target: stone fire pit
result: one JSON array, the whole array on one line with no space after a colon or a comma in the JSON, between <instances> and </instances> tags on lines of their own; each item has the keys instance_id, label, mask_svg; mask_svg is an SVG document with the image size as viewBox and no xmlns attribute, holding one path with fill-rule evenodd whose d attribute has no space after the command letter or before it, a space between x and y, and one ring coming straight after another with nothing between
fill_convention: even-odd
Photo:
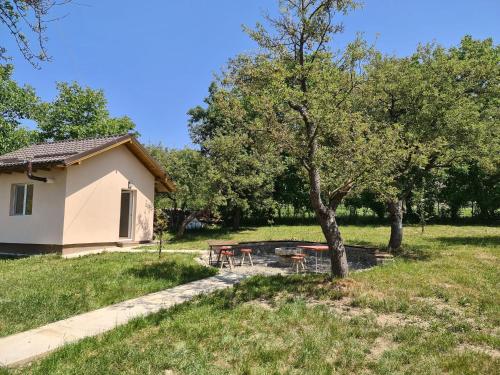
<instances>
[{"instance_id":1,"label":"stone fire pit","mask_svg":"<svg viewBox=\"0 0 500 375\"><path fill-rule=\"evenodd\" d=\"M275 249L274 253L278 258L277 262L279 266L291 266L292 263L291 258L292 256L303 253L303 250L297 247L279 247Z\"/></svg>"}]
</instances>

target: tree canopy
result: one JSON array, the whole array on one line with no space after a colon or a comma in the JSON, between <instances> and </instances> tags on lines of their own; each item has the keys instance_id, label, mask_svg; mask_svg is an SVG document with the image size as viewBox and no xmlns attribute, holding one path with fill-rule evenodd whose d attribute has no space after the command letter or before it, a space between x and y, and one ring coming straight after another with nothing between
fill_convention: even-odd
<instances>
[{"instance_id":1,"label":"tree canopy","mask_svg":"<svg viewBox=\"0 0 500 375\"><path fill-rule=\"evenodd\" d=\"M36 133L23 126L23 121L33 119L36 115L39 99L32 88L28 86L20 87L12 78L13 67L10 65L0 65L0 155L17 149L35 141L38 138Z\"/></svg>"},{"instance_id":2,"label":"tree canopy","mask_svg":"<svg viewBox=\"0 0 500 375\"><path fill-rule=\"evenodd\" d=\"M176 190L160 198L164 202L157 202L157 205L164 209L171 208L174 212L178 211L182 213L188 211L189 215L183 217L182 221L173 226L177 231L177 236L182 236L187 225L191 220L205 215L216 214L219 207L225 204L225 198L221 193L217 183L218 177L218 173L209 159L203 156L200 151L187 148L180 150L167 149L160 145L147 147L153 156L165 169L169 176L176 183ZM175 215L171 215L173 220Z\"/></svg>"},{"instance_id":3,"label":"tree canopy","mask_svg":"<svg viewBox=\"0 0 500 375\"><path fill-rule=\"evenodd\" d=\"M102 136L120 134L125 134L134 131L135 125L130 118L126 116L117 118L111 118L107 106L107 102L103 90L94 90L88 87L82 87L76 83L57 82L58 95L52 103L43 103L38 120L38 124L40 131L40 136L45 140L51 140L78 139L98 136Z\"/></svg>"},{"instance_id":4,"label":"tree canopy","mask_svg":"<svg viewBox=\"0 0 500 375\"><path fill-rule=\"evenodd\" d=\"M392 229L389 247L395 250L401 246L402 232L403 203L413 191L417 190L435 169L445 169L471 158L488 159L491 154L489 148L493 146L500 130L498 113L499 49L493 45L491 40L478 41L466 36L459 46L448 49L433 45L422 46L412 56L403 58L389 57L378 54L367 66L368 81L367 91L362 97L362 106L371 117L382 124L399 129L400 138L398 167L393 172L392 190L381 192L387 201L392 221Z\"/></svg>"},{"instance_id":5,"label":"tree canopy","mask_svg":"<svg viewBox=\"0 0 500 375\"><path fill-rule=\"evenodd\" d=\"M335 54L329 47L330 39L343 28L333 21L338 14L346 14L358 4L350 1L280 1L281 14L276 18L267 18L270 30L259 24L255 30L247 30L262 49L262 53L256 56L241 56L231 61L222 82L228 89L241 91L251 104L253 113L257 113L260 122L276 146L282 148L304 168L308 177L310 200L331 251L332 274L345 277L348 273L344 245L336 219L336 209L343 199L357 189L361 190L367 187L388 188L386 171L392 168L398 129L382 126L356 108L356 96L362 94L366 79L362 69L363 63L370 54L370 50L362 40L355 40L341 54Z\"/></svg>"},{"instance_id":6,"label":"tree canopy","mask_svg":"<svg viewBox=\"0 0 500 375\"><path fill-rule=\"evenodd\" d=\"M210 85L209 96L206 100L207 108L197 107L189 111L190 119L190 132L193 140L199 144L204 155L211 161L217 172L216 183L225 198L225 205L221 210L225 213L224 217L232 219L233 228L238 229L243 212L257 212L265 214L274 210L273 190L276 177L282 173L284 166L280 153L280 148L270 141L265 126L256 115L253 110L250 98L236 88L228 89L223 83L219 82Z\"/></svg>"},{"instance_id":7,"label":"tree canopy","mask_svg":"<svg viewBox=\"0 0 500 375\"><path fill-rule=\"evenodd\" d=\"M82 87L76 83L57 83L58 95L52 102L44 102L36 94L35 90L29 86L20 87L12 78L13 65L0 65L0 154L9 152L35 142L52 141L124 134L132 132L138 134L135 130L135 125L129 117L111 117L107 106L107 102L103 90L95 90L88 87ZM29 122L30 127L26 126Z\"/></svg>"}]
</instances>

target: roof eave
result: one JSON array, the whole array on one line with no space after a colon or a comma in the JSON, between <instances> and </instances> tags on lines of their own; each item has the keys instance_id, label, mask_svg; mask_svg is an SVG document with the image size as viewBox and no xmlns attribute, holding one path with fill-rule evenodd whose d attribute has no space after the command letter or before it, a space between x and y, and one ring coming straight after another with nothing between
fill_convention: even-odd
<instances>
[{"instance_id":1,"label":"roof eave","mask_svg":"<svg viewBox=\"0 0 500 375\"><path fill-rule=\"evenodd\" d=\"M72 156L64 159L63 164L65 166L70 166L79 163L84 160L114 148L131 141L134 136L127 134L116 139L112 141L95 148Z\"/></svg>"},{"instance_id":2,"label":"roof eave","mask_svg":"<svg viewBox=\"0 0 500 375\"><path fill-rule=\"evenodd\" d=\"M82 153L69 157L63 161L63 166L67 167L72 165L81 163L82 161L122 145L126 145L128 148L142 163L155 177L155 182L158 182L164 189L158 188L155 183L155 190L158 192L171 192L175 191L175 184L170 179L162 167L149 153L136 139L133 135L127 134L103 145Z\"/></svg>"}]
</instances>

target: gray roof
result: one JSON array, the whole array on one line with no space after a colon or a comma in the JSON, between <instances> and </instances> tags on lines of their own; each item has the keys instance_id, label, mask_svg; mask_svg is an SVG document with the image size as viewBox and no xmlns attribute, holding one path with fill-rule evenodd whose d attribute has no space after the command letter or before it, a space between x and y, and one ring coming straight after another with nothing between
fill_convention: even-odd
<instances>
[{"instance_id":1,"label":"gray roof","mask_svg":"<svg viewBox=\"0 0 500 375\"><path fill-rule=\"evenodd\" d=\"M20 149L0 156L0 169L13 169L25 166L30 159L32 162L33 166L49 166L63 163L71 158L82 156L86 154L114 144L132 136L130 135L123 135L119 136L112 136L75 140L70 140L37 144L25 147Z\"/></svg>"}]
</instances>

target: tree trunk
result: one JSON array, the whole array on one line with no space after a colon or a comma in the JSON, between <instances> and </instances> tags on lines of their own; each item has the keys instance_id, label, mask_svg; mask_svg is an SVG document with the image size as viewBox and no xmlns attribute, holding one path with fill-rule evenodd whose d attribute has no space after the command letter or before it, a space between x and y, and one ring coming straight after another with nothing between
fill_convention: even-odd
<instances>
[{"instance_id":1,"label":"tree trunk","mask_svg":"<svg viewBox=\"0 0 500 375\"><path fill-rule=\"evenodd\" d=\"M323 233L328 245L331 263L331 271L332 277L339 277L344 278L348 276L348 266L346 253L344 245L336 219L334 210L324 205L321 198L320 185L320 177L319 172L314 166L309 170L310 190L310 199L318 220L322 229Z\"/></svg>"},{"instance_id":2,"label":"tree trunk","mask_svg":"<svg viewBox=\"0 0 500 375\"><path fill-rule=\"evenodd\" d=\"M203 214L206 210L197 210L199 211L195 211L191 212L188 216L185 216L178 229L176 234L176 238L180 238L184 235L187 225L194 219L198 217Z\"/></svg>"},{"instance_id":3,"label":"tree trunk","mask_svg":"<svg viewBox=\"0 0 500 375\"><path fill-rule=\"evenodd\" d=\"M460 209L459 205L450 204L450 215L453 222L455 222L458 220L458 216L459 210Z\"/></svg>"},{"instance_id":4,"label":"tree trunk","mask_svg":"<svg viewBox=\"0 0 500 375\"><path fill-rule=\"evenodd\" d=\"M316 213L319 221L325 238L329 247L329 251L331 263L331 272L333 276L344 278L348 276L348 266L345 248L338 225L336 220L334 210L328 209L322 213Z\"/></svg>"},{"instance_id":5,"label":"tree trunk","mask_svg":"<svg viewBox=\"0 0 500 375\"><path fill-rule=\"evenodd\" d=\"M163 243L163 230L160 230L159 233L159 259L161 256L162 249Z\"/></svg>"},{"instance_id":6,"label":"tree trunk","mask_svg":"<svg viewBox=\"0 0 500 375\"><path fill-rule=\"evenodd\" d=\"M390 238L388 246L389 250L396 250L400 249L402 244L403 238L403 200L389 200L388 203L388 208L389 216L391 224L391 231Z\"/></svg>"},{"instance_id":7,"label":"tree trunk","mask_svg":"<svg viewBox=\"0 0 500 375\"><path fill-rule=\"evenodd\" d=\"M241 223L241 219L242 211L240 207L235 207L233 210L233 223L232 227L235 231L240 229Z\"/></svg>"}]
</instances>

